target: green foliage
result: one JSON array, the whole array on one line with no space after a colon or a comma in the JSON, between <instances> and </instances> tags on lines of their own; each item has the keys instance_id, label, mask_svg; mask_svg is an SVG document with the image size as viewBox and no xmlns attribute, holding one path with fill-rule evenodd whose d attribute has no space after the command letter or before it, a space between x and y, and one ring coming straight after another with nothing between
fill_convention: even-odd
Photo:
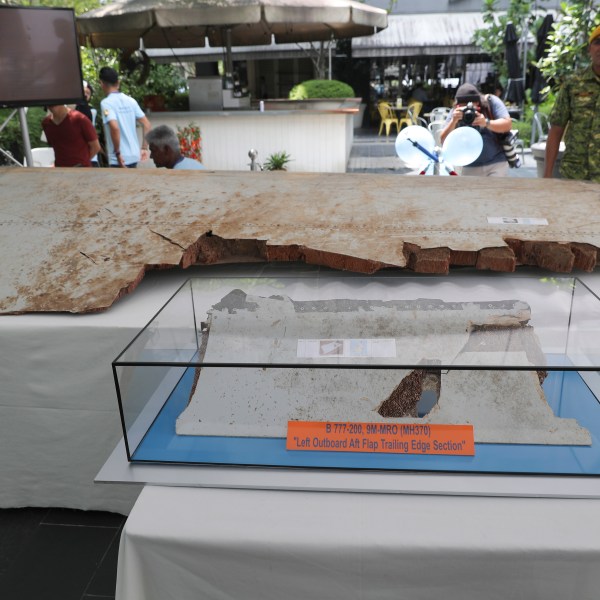
<instances>
[{"instance_id":1,"label":"green foliage","mask_svg":"<svg viewBox=\"0 0 600 600\"><path fill-rule=\"evenodd\" d=\"M175 111L189 111L189 92L184 92L182 93L178 93L171 97L167 98L167 102L166 105L168 110Z\"/></svg>"},{"instance_id":2,"label":"green foliage","mask_svg":"<svg viewBox=\"0 0 600 600\"><path fill-rule=\"evenodd\" d=\"M264 170L271 171L282 170L286 170L285 167L287 163L291 161L291 156L285 151L280 151L272 154L267 158L266 162L262 165Z\"/></svg>"},{"instance_id":3,"label":"green foliage","mask_svg":"<svg viewBox=\"0 0 600 600\"><path fill-rule=\"evenodd\" d=\"M78 15L98 7L102 4L101 0L31 0L27 1L23 0L24 1L15 2L15 4L35 6L40 6L64 8L72 8L75 10L75 14Z\"/></svg>"},{"instance_id":4,"label":"green foliage","mask_svg":"<svg viewBox=\"0 0 600 600\"><path fill-rule=\"evenodd\" d=\"M131 96L143 107L145 97L155 95L165 96L167 108L171 110L187 110L188 103L187 90L187 81L180 73L176 66L169 64L163 64L151 63L148 77L145 82L141 84L137 82L137 72L131 75L121 70L118 51L106 49L100 49L82 48L82 63L83 77L94 87L95 93L90 103L97 108L103 96L100 90L100 83L98 79L98 72L104 66L112 67L119 72L121 91Z\"/></svg>"},{"instance_id":5,"label":"green foliage","mask_svg":"<svg viewBox=\"0 0 600 600\"><path fill-rule=\"evenodd\" d=\"M597 7L594 7L594 0L572 0L569 4L561 3L561 15L555 23L548 37L550 46L547 56L539 61L538 66L547 81L550 81L553 88L558 88L566 77L574 71L586 65L588 61L588 37L593 28L600 23L600 13Z\"/></svg>"},{"instance_id":6,"label":"green foliage","mask_svg":"<svg viewBox=\"0 0 600 600\"><path fill-rule=\"evenodd\" d=\"M289 94L289 99L296 100L301 100L319 98L349 98L355 96L354 90L348 84L335 80L308 80L293 87Z\"/></svg>"},{"instance_id":7,"label":"green foliage","mask_svg":"<svg viewBox=\"0 0 600 600\"><path fill-rule=\"evenodd\" d=\"M485 27L474 32L473 43L479 46L489 57L494 66L498 78L505 86L507 79L507 67L505 59L505 48L504 37L507 24L512 23L516 30L516 34L520 39L524 28L532 28L535 18L531 13L531 0L511 0L506 15L498 15L497 11L496 0L483 0L483 7L482 14Z\"/></svg>"},{"instance_id":8,"label":"green foliage","mask_svg":"<svg viewBox=\"0 0 600 600\"><path fill-rule=\"evenodd\" d=\"M22 163L24 155L24 149L19 119L16 113L0 133L0 145L5 151L9 151L16 160ZM41 122L47 113L40 107L33 107L28 109L26 118L32 147L37 147L48 146L40 140L42 132ZM4 123L8 116L12 113L13 109L0 109L0 124ZM5 164L14 164L0 154L0 165Z\"/></svg>"},{"instance_id":9,"label":"green foliage","mask_svg":"<svg viewBox=\"0 0 600 600\"><path fill-rule=\"evenodd\" d=\"M129 77L127 73L120 72L121 83L120 86L121 91L135 98L142 107L144 103L143 101L145 96L156 95L164 96L167 101L175 99L177 95L185 92L187 87L187 83L173 64L163 64L151 63L150 70L147 80L143 84L137 83L135 74Z\"/></svg>"},{"instance_id":10,"label":"green foliage","mask_svg":"<svg viewBox=\"0 0 600 600\"><path fill-rule=\"evenodd\" d=\"M506 68L504 64L504 47L503 38L507 20L506 16L500 17L496 17L496 0L484 0L482 14L485 28L475 30L473 38L473 42L483 50L489 57L495 68L497 74L506 77Z\"/></svg>"},{"instance_id":11,"label":"green foliage","mask_svg":"<svg viewBox=\"0 0 600 600\"><path fill-rule=\"evenodd\" d=\"M519 131L519 137L523 140L526 147L530 146L531 135L533 124L533 117L534 113L533 106L529 100L525 105L525 109L520 120L514 122L513 127ZM554 105L555 99L554 93L550 92L541 104L538 105L537 109L541 114L549 115ZM528 90L527 94L529 99L530 92Z\"/></svg>"}]
</instances>

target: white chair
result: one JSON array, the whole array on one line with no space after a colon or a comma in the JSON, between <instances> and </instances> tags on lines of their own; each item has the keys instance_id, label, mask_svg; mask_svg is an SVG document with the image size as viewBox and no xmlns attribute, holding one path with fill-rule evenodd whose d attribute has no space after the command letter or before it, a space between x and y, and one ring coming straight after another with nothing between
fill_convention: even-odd
<instances>
[{"instance_id":1,"label":"white chair","mask_svg":"<svg viewBox=\"0 0 600 600\"><path fill-rule=\"evenodd\" d=\"M535 112L533 116L531 138L530 145L540 142L546 141L548 134L549 126L549 122L548 117L544 114L539 112Z\"/></svg>"},{"instance_id":2,"label":"white chair","mask_svg":"<svg viewBox=\"0 0 600 600\"><path fill-rule=\"evenodd\" d=\"M429 118L431 123L440 121L444 122L450 112L450 108L444 107L436 107L430 111L430 115Z\"/></svg>"},{"instance_id":3,"label":"white chair","mask_svg":"<svg viewBox=\"0 0 600 600\"><path fill-rule=\"evenodd\" d=\"M440 147L442 146L441 137L441 133L444 128L444 121L440 120L436 120L438 121L433 121L429 123L427 127L432 134L434 138L436 146Z\"/></svg>"},{"instance_id":4,"label":"white chair","mask_svg":"<svg viewBox=\"0 0 600 600\"><path fill-rule=\"evenodd\" d=\"M516 151L519 151L521 154L521 160L524 161L524 144L523 140L519 136L519 130L514 128L517 119L512 119L513 124L513 128L510 133L512 134L513 138L513 145Z\"/></svg>"},{"instance_id":5,"label":"white chair","mask_svg":"<svg viewBox=\"0 0 600 600\"><path fill-rule=\"evenodd\" d=\"M39 148L34 148L31 150L33 162L33 167L54 167L55 157L53 148L49 147L41 147ZM31 166L27 164L26 157L24 161L25 166Z\"/></svg>"}]
</instances>

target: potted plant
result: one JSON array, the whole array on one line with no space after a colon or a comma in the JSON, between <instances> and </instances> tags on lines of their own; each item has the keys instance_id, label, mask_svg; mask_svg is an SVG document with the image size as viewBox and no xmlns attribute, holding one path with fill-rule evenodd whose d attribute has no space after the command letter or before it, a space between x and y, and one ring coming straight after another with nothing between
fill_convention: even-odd
<instances>
[{"instance_id":1,"label":"potted plant","mask_svg":"<svg viewBox=\"0 0 600 600\"><path fill-rule=\"evenodd\" d=\"M288 99L265 100L265 110L331 110L348 109L356 111L356 119L355 126L360 126L364 109L364 105L361 110L362 99L355 96L355 92L351 86L341 81L335 80L308 80L294 86L290 92Z\"/></svg>"},{"instance_id":2,"label":"potted plant","mask_svg":"<svg viewBox=\"0 0 600 600\"><path fill-rule=\"evenodd\" d=\"M308 80L293 87L289 94L290 100L325 99L354 98L354 91L351 86L343 82L336 80Z\"/></svg>"},{"instance_id":3,"label":"potted plant","mask_svg":"<svg viewBox=\"0 0 600 600\"><path fill-rule=\"evenodd\" d=\"M286 164L291 161L291 156L285 151L281 151L279 152L275 152L268 156L265 163L262 164L263 170L272 171L282 170L283 171L287 171Z\"/></svg>"},{"instance_id":4,"label":"potted plant","mask_svg":"<svg viewBox=\"0 0 600 600\"><path fill-rule=\"evenodd\" d=\"M165 111L176 96L187 92L187 82L177 71L173 65L150 63L147 77L142 81L137 81L132 77L124 77L121 85L121 89L136 99L140 105L152 112Z\"/></svg>"}]
</instances>

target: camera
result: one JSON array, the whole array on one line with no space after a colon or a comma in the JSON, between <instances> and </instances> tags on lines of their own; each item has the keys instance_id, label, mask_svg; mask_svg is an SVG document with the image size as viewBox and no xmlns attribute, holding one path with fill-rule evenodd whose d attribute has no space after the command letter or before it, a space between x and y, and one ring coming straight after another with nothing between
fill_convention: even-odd
<instances>
[{"instance_id":1,"label":"camera","mask_svg":"<svg viewBox=\"0 0 600 600\"><path fill-rule=\"evenodd\" d=\"M476 110L474 107L473 102L468 102L466 106L463 110L463 116L462 120L465 125L472 125L476 117Z\"/></svg>"}]
</instances>

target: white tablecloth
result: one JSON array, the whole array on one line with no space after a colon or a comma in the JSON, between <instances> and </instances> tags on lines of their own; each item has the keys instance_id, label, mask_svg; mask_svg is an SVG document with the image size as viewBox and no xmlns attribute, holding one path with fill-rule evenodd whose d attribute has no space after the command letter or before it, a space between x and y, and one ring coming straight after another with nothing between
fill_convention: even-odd
<instances>
[{"instance_id":1,"label":"white tablecloth","mask_svg":"<svg viewBox=\"0 0 600 600\"><path fill-rule=\"evenodd\" d=\"M306 600L310 599L449 600L597 600L600 588L600 500L474 497L213 489L146 486L127 520L121 539L116 594L116 600L198 600Z\"/></svg>"},{"instance_id":2,"label":"white tablecloth","mask_svg":"<svg viewBox=\"0 0 600 600\"><path fill-rule=\"evenodd\" d=\"M94 478L122 436L111 362L187 278L198 273L193 270L150 272L132 295L121 300L105 313L82 315L60 314L0 315L0 508L27 506L48 506L116 511L127 514L140 491L140 486L94 484Z\"/></svg>"}]
</instances>

